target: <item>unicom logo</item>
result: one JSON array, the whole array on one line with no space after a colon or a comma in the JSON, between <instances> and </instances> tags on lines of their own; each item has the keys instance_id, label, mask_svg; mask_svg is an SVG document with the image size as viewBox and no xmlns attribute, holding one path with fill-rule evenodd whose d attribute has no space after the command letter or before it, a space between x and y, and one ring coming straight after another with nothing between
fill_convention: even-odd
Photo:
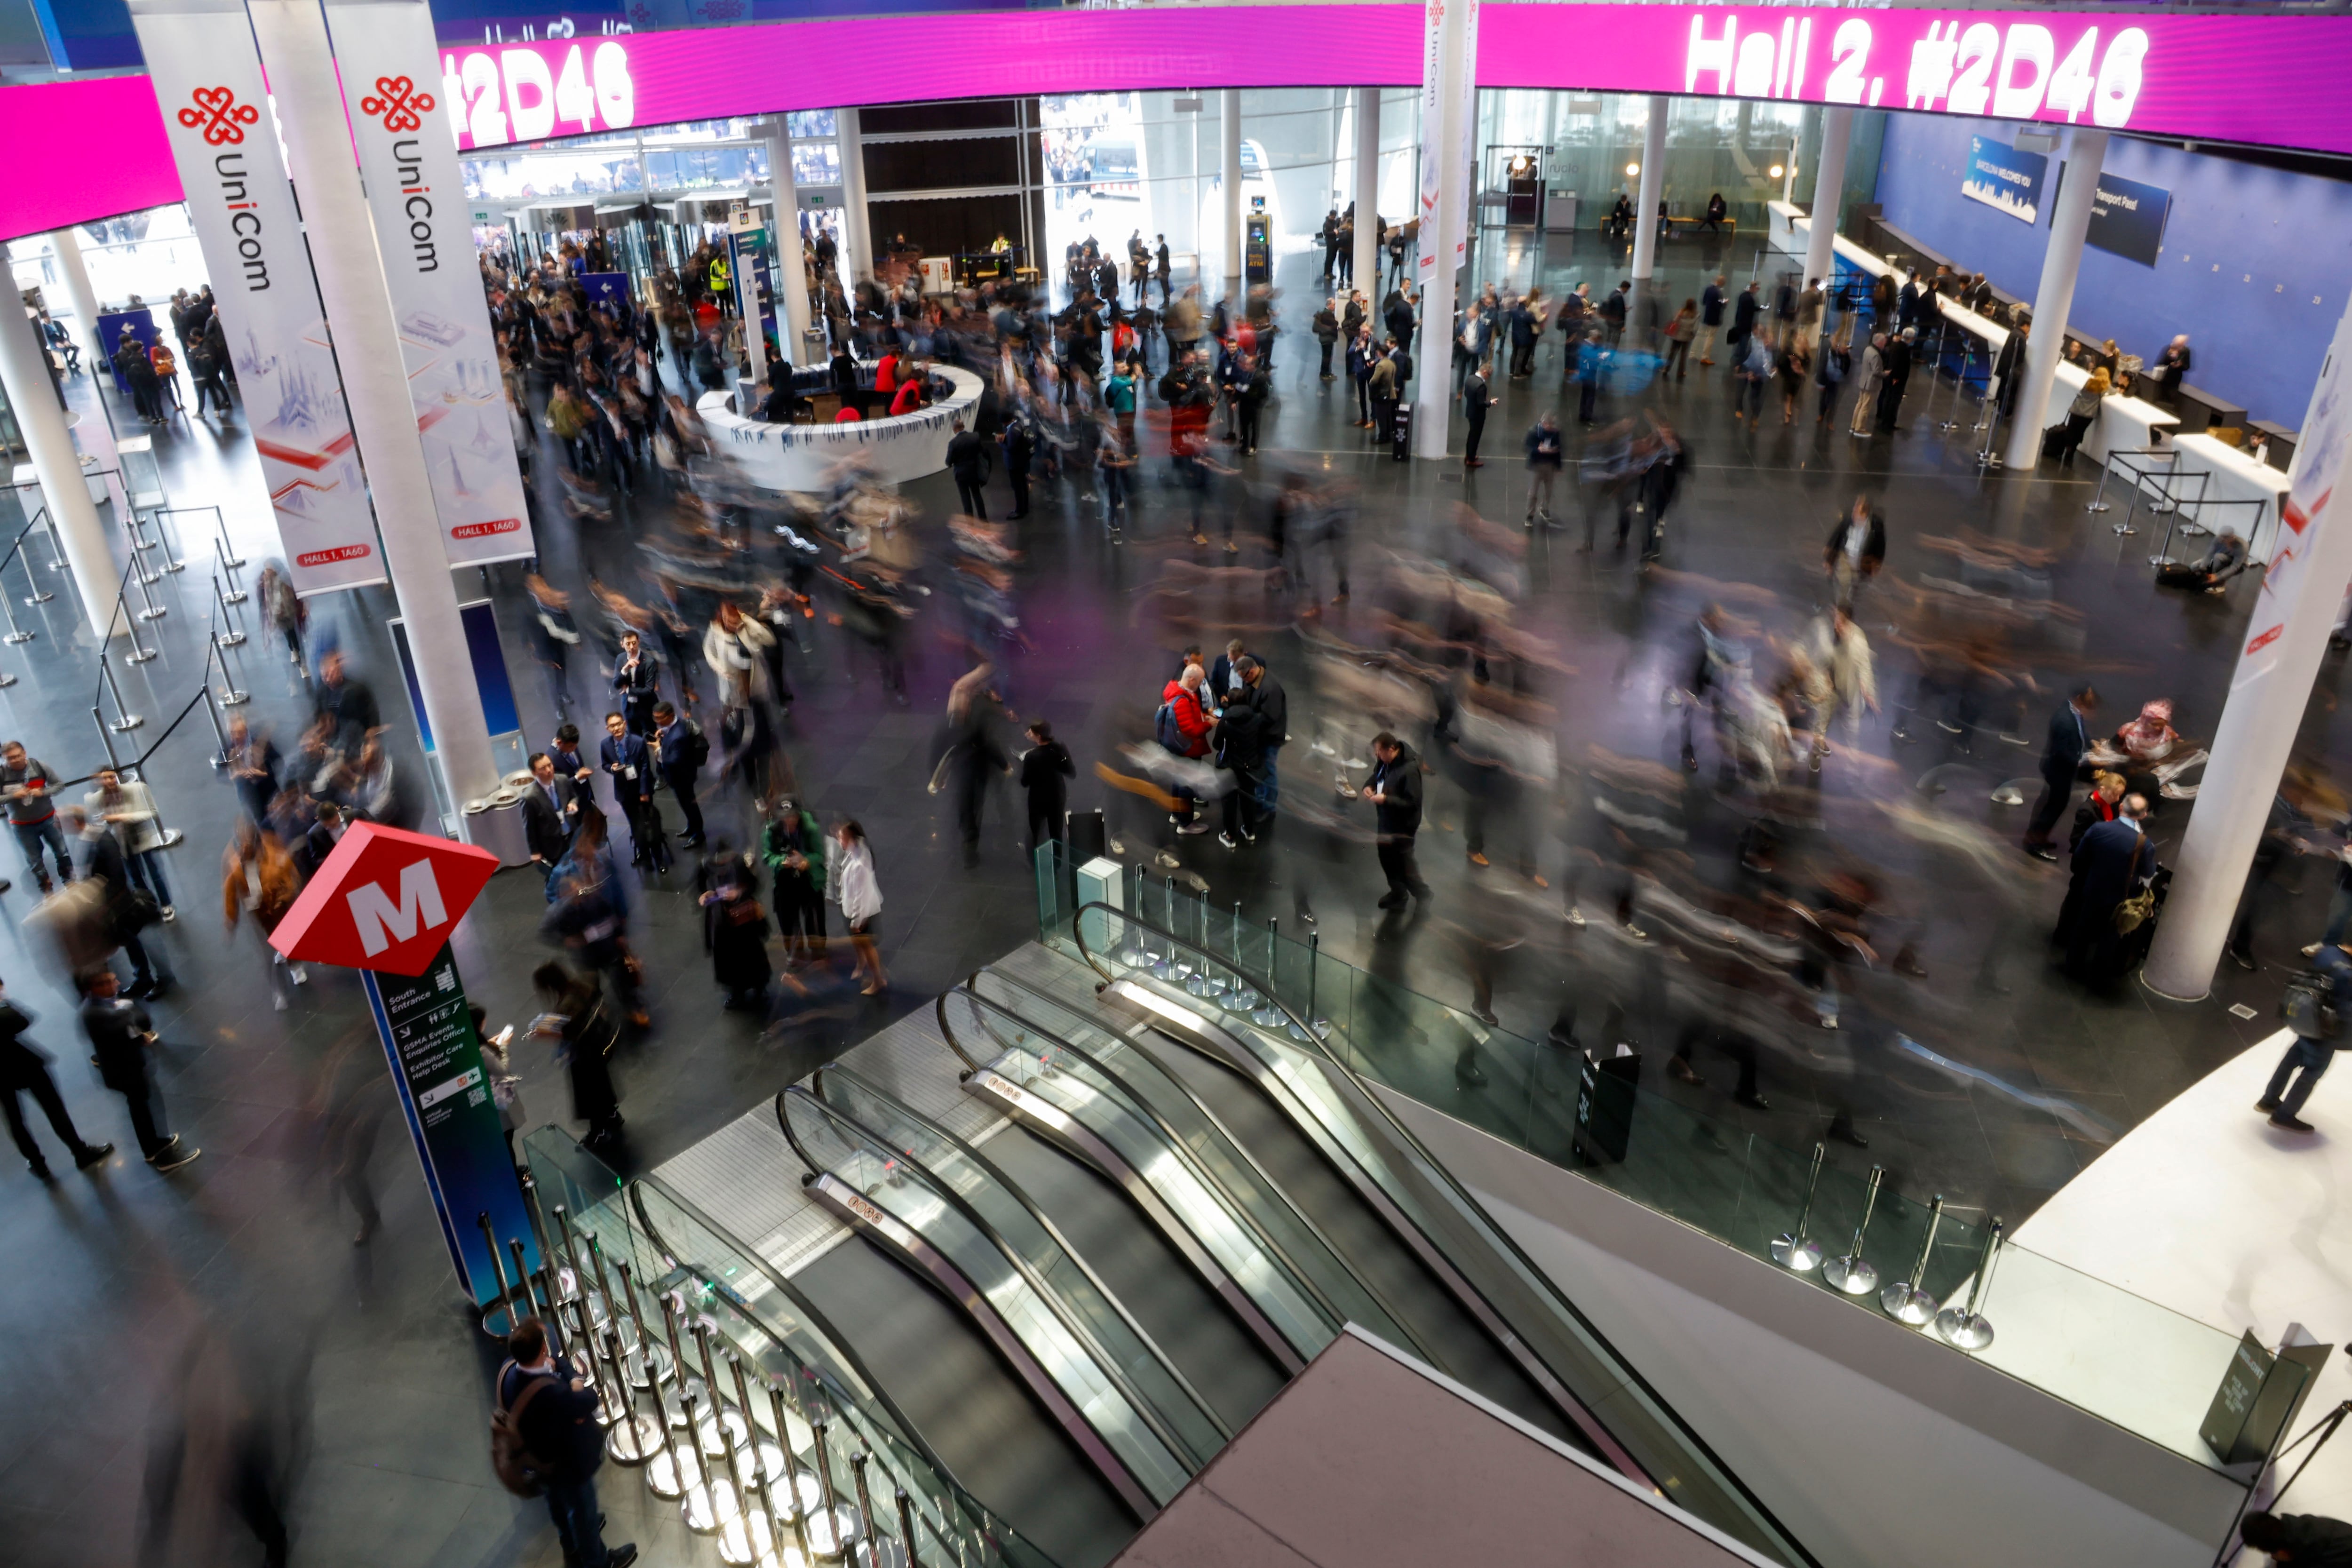
<instances>
[{"instance_id":1,"label":"unicom logo","mask_svg":"<svg viewBox=\"0 0 2352 1568\"><path fill-rule=\"evenodd\" d=\"M345 895L363 952L370 957L377 956L395 942L405 942L415 938L420 930L429 930L446 922L446 908L430 859L421 859L403 868L399 876L397 903L386 894L381 883L366 883Z\"/></svg>"}]
</instances>

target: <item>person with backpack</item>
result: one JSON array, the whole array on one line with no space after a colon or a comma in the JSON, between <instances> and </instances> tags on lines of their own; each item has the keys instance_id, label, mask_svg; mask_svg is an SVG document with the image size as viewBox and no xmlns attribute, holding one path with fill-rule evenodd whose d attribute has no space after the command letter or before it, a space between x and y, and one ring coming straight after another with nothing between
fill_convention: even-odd
<instances>
[{"instance_id":1,"label":"person with backpack","mask_svg":"<svg viewBox=\"0 0 2352 1568\"><path fill-rule=\"evenodd\" d=\"M2326 1070L2343 1034L2345 1016L2352 1008L2352 949L2335 943L2323 945L2312 960L2312 968L2288 983L2278 1011L2294 1037L2253 1109L2267 1113L2272 1127L2296 1132L2312 1132L2314 1126L2301 1120L2298 1113Z\"/></svg>"},{"instance_id":2,"label":"person with backpack","mask_svg":"<svg viewBox=\"0 0 2352 1568\"><path fill-rule=\"evenodd\" d=\"M509 1359L499 1370L491 1426L493 1467L502 1483L518 1497L544 1497L567 1563L588 1568L627 1568L639 1555L634 1542L607 1548L601 1537L602 1518L593 1477L604 1458L604 1432L594 1420L600 1398L593 1382L574 1369L567 1359L551 1353L544 1323L536 1316L522 1318L507 1338Z\"/></svg>"},{"instance_id":3,"label":"person with backpack","mask_svg":"<svg viewBox=\"0 0 2352 1568\"><path fill-rule=\"evenodd\" d=\"M1206 755L1214 716L1201 693L1207 674L1198 662L1188 662L1178 678L1167 683L1155 718L1154 733L1158 743L1171 753L1192 760ZM1175 792L1181 805L1171 816L1181 835L1197 835L1210 832L1210 825L1197 816L1191 790L1180 785Z\"/></svg>"}]
</instances>

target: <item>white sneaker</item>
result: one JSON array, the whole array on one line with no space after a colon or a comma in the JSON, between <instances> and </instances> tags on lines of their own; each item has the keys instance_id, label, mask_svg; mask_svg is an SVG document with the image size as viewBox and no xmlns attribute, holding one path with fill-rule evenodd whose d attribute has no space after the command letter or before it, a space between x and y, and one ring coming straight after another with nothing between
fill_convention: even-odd
<instances>
[{"instance_id":1,"label":"white sneaker","mask_svg":"<svg viewBox=\"0 0 2352 1568\"><path fill-rule=\"evenodd\" d=\"M2307 959L2315 958L2321 950L2322 943L2315 942L2301 948L2301 955Z\"/></svg>"},{"instance_id":2,"label":"white sneaker","mask_svg":"<svg viewBox=\"0 0 2352 1568\"><path fill-rule=\"evenodd\" d=\"M1564 919L1570 926L1581 930L1586 925L1586 919L1579 908L1572 906L1567 910Z\"/></svg>"},{"instance_id":3,"label":"white sneaker","mask_svg":"<svg viewBox=\"0 0 2352 1568\"><path fill-rule=\"evenodd\" d=\"M171 922L176 920L176 911L173 906L167 904L163 906L161 912L161 919L166 922Z\"/></svg>"}]
</instances>

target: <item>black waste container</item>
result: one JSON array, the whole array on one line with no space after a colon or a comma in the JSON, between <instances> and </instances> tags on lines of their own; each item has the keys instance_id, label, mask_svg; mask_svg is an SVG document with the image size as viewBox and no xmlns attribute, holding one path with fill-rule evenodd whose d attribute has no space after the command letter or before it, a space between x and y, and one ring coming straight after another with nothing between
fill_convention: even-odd
<instances>
[{"instance_id":1,"label":"black waste container","mask_svg":"<svg viewBox=\"0 0 2352 1568\"><path fill-rule=\"evenodd\" d=\"M1589 1163L1622 1162L1627 1154L1642 1059L1637 1052L1599 1059L1587 1050L1581 1058L1572 1149Z\"/></svg>"},{"instance_id":2,"label":"black waste container","mask_svg":"<svg viewBox=\"0 0 2352 1568\"><path fill-rule=\"evenodd\" d=\"M1391 456L1395 461L1407 461L1411 456L1411 437L1412 407L1410 404L1401 402L1396 405L1390 435L1391 443Z\"/></svg>"}]
</instances>

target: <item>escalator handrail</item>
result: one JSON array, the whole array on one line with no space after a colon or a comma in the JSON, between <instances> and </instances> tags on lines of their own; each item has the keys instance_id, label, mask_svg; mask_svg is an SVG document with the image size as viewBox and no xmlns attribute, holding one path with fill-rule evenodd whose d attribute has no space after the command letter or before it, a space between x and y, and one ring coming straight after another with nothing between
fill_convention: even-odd
<instances>
[{"instance_id":1,"label":"escalator handrail","mask_svg":"<svg viewBox=\"0 0 2352 1568\"><path fill-rule=\"evenodd\" d=\"M1769 1530L1784 1548L1808 1568L1819 1568L1818 1562L1748 1486L1612 1345L1454 1176L1393 1113L1363 1077L1326 1049L1309 1024L1278 995L1269 973L1260 991L1316 1051L1316 1059L1338 1072L1382 1121L1387 1130L1451 1190L1455 1201L1477 1219L1520 1274L1553 1300L1605 1355L1619 1375L1647 1396L1651 1405ZM1090 909L1139 927L1235 973L1244 973L1238 964L1140 916L1101 900L1087 900L1073 910L1070 928L1083 960L1108 984L1123 977L1108 970L1087 943L1083 914ZM1613 1465L1640 1484L1658 1491L1657 1484L1572 1393L1568 1394L1576 1410L1565 1413L1591 1436L1597 1431Z\"/></svg>"},{"instance_id":2,"label":"escalator handrail","mask_svg":"<svg viewBox=\"0 0 2352 1568\"><path fill-rule=\"evenodd\" d=\"M1227 1443L1234 1430L1174 1363L1055 1224L1018 1184L971 1144L847 1067L835 1061L810 1074L820 1100L828 1073L843 1078L891 1108L955 1151L1016 1202L1063 1251L1120 1320ZM1034 1287L1060 1308L1059 1294L1035 1274L1031 1265L952 1188L924 1166L925 1173L998 1245ZM1088 1329L1063 1311L1064 1321L1098 1354L1104 1353ZM826 1099L824 1103L871 1136L872 1131ZM1177 1441L1170 1446L1180 1456L1189 1453L1192 1445ZM1150 1415L1159 1414L1149 1400L1139 1405ZM1200 1454L1195 1472L1214 1455ZM889 1139L879 1139L885 1147L893 1146Z\"/></svg>"},{"instance_id":3,"label":"escalator handrail","mask_svg":"<svg viewBox=\"0 0 2352 1568\"><path fill-rule=\"evenodd\" d=\"M1128 1086L1124 1077L1084 1048L1034 1022L1008 1005L982 995L973 986L977 973L938 1000L938 1015L943 1035L961 1057L946 1017L946 1000L951 994L961 994L975 1004L1019 1022L1112 1082L1130 1109L1157 1130L1166 1149L1218 1200L1228 1215L1316 1304L1335 1333L1347 1320L1282 1247L1269 1237L1214 1173L1206 1168L1174 1129L1171 1128L1145 1099ZM972 1068L976 1072L987 1068L983 1063Z\"/></svg>"},{"instance_id":4,"label":"escalator handrail","mask_svg":"<svg viewBox=\"0 0 2352 1568\"><path fill-rule=\"evenodd\" d=\"M937 1195L998 1250L1028 1289L1035 1292L1058 1321L1083 1348L1172 1457L1196 1475L1211 1456L1193 1456L1192 1445L1181 1440L1169 1426L1163 1415L1132 1384L1123 1365L1105 1351L1084 1324L1076 1321L1056 1292L1040 1282L1024 1259L962 1196L919 1161L900 1151L892 1157L919 1177L926 1190ZM809 1182L823 1174L839 1175L811 1157L792 1132L784 1107L786 1096L796 1096L818 1105L824 1115L841 1121L880 1149L894 1150L898 1145L811 1089L793 1083L780 1092L775 1102L779 1121L785 1126L787 1137L812 1173ZM1009 1188L1012 1184L982 1162L992 1177ZM1097 1437L1108 1445L1110 1439L1097 1428ZM880 1093L858 1079L868 1092Z\"/></svg>"},{"instance_id":5,"label":"escalator handrail","mask_svg":"<svg viewBox=\"0 0 2352 1568\"><path fill-rule=\"evenodd\" d=\"M895 1436L909 1447L957 1492L971 1495L872 1375L861 1359L802 1291L768 1262L661 1178L648 1175L631 1178L631 1205L646 1232L665 1255L705 1279L706 1284L725 1294L749 1315L755 1312L739 1291L710 1278L707 1268L688 1258L664 1233L646 1205L643 1194L650 1190L685 1213L688 1217L735 1247L740 1255L803 1315L828 1354L835 1357L868 1392L864 1398L838 1384L835 1370L801 1362L835 1408L871 1420L862 1406L869 1401L882 1408ZM781 1347L793 1354L781 1337L772 1333Z\"/></svg>"}]
</instances>

